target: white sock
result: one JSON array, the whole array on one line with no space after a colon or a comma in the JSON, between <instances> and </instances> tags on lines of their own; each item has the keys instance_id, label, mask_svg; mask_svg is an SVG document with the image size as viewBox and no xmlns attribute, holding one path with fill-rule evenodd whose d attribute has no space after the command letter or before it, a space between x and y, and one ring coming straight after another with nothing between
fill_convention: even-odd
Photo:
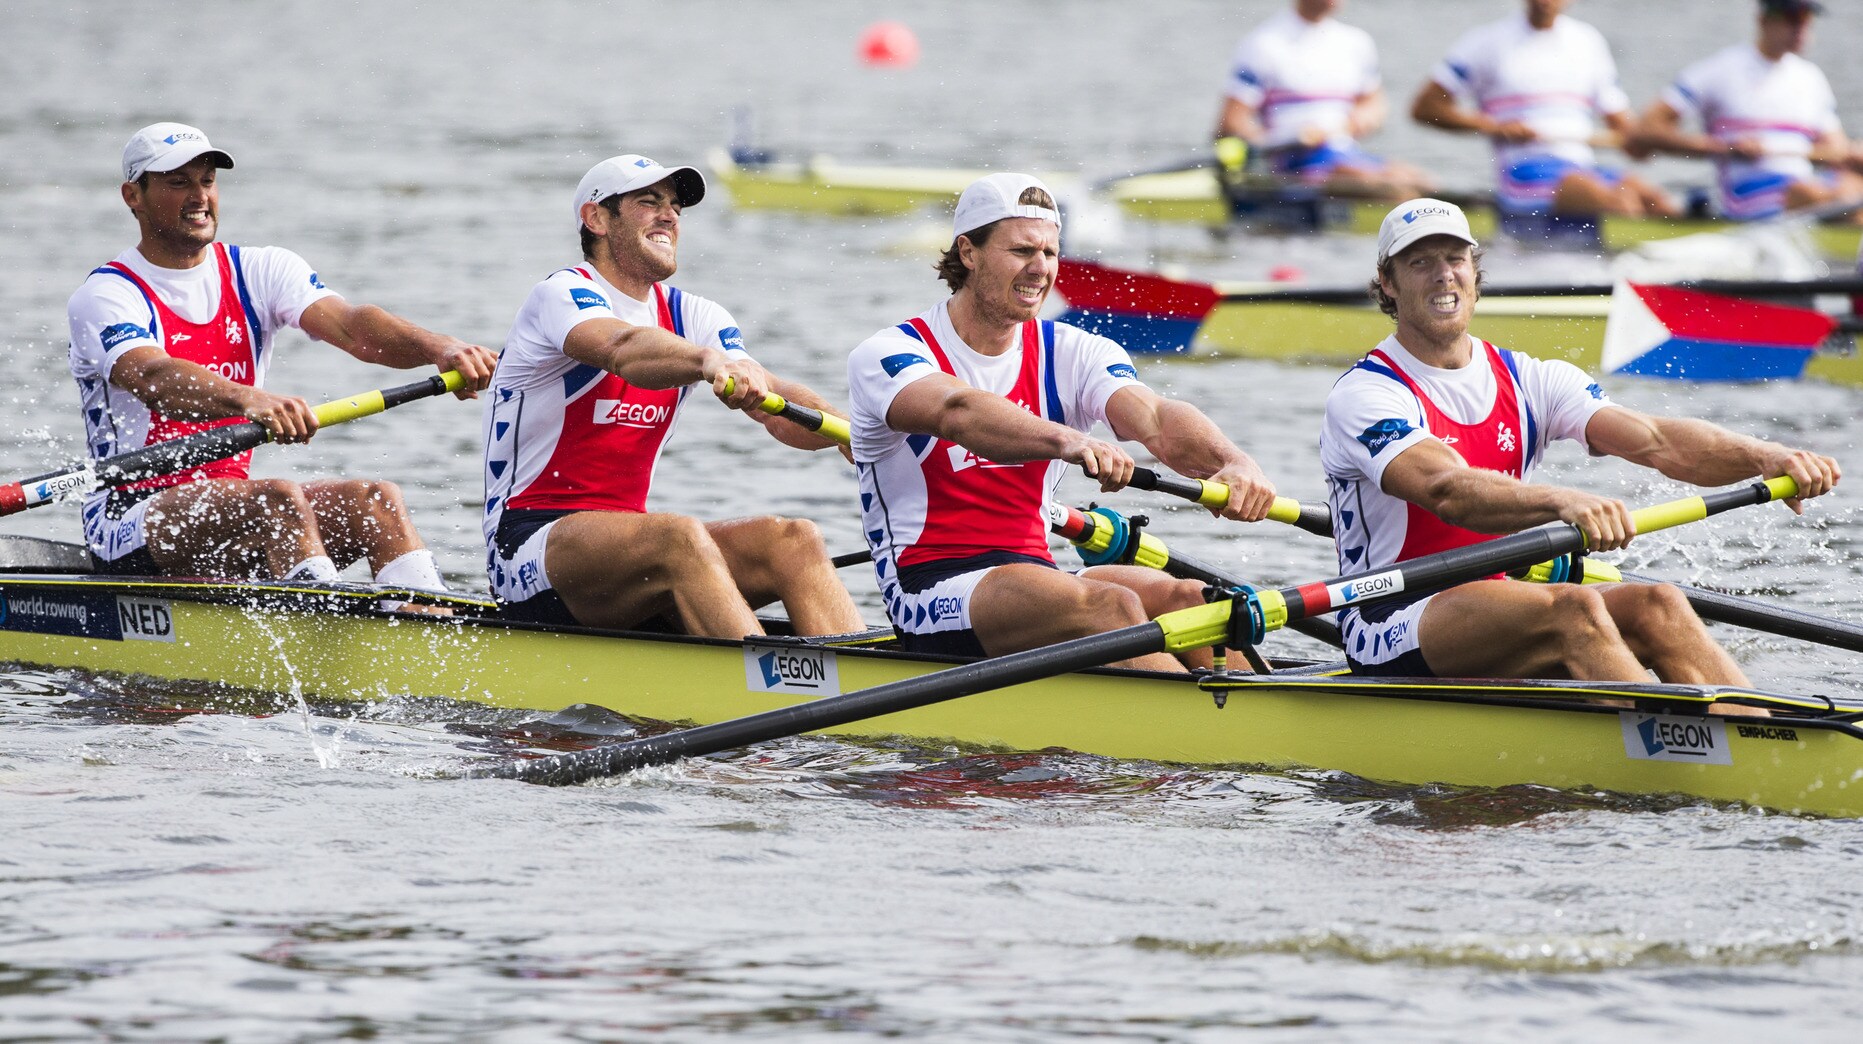
<instances>
[{"instance_id":1,"label":"white sock","mask_svg":"<svg viewBox=\"0 0 1863 1044\"><path fill-rule=\"evenodd\" d=\"M304 560L291 568L282 579L289 580L305 580L319 582L329 582L338 580L340 575L331 558L326 555L315 555Z\"/></svg>"},{"instance_id":2,"label":"white sock","mask_svg":"<svg viewBox=\"0 0 1863 1044\"><path fill-rule=\"evenodd\" d=\"M445 591L447 586L438 573L431 550L421 548L407 553L387 563L374 575L374 582L378 585L422 590Z\"/></svg>"}]
</instances>

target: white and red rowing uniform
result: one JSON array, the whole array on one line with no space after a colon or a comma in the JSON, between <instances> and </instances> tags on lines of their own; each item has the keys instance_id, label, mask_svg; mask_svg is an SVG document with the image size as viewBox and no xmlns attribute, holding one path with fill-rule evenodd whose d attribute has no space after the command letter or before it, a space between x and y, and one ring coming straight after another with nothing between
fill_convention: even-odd
<instances>
[{"instance_id":1,"label":"white and red rowing uniform","mask_svg":"<svg viewBox=\"0 0 1863 1044\"><path fill-rule=\"evenodd\" d=\"M1682 117L1699 119L1706 133L1723 143L1756 138L1766 154L1753 160L1725 156L1716 158L1718 205L1721 213L1735 219L1770 217L1784 208L1786 191L1792 183L1818 177L1808 156L1818 139L1841 129L1834 94L1826 76L1813 62L1790 52L1771 62L1751 43L1732 45L1683 69L1661 97Z\"/></svg>"},{"instance_id":2,"label":"white and red rowing uniform","mask_svg":"<svg viewBox=\"0 0 1863 1044\"><path fill-rule=\"evenodd\" d=\"M1304 133L1316 128L1325 136L1322 144L1338 151L1355 145L1349 120L1357 100L1378 90L1381 84L1376 46L1369 33L1329 17L1311 23L1289 8L1274 14L1242 38L1233 54L1226 94L1257 112L1267 135L1261 145L1269 149L1290 149L1301 145Z\"/></svg>"},{"instance_id":3,"label":"white and red rowing uniform","mask_svg":"<svg viewBox=\"0 0 1863 1044\"><path fill-rule=\"evenodd\" d=\"M1619 85L1616 66L1603 35L1589 24L1561 14L1545 31L1534 28L1523 13L1475 28L1458 39L1431 75L1438 85L1497 121L1523 123L1538 133L1538 140L1520 143L1494 142L1498 198L1508 209L1533 210L1548 207L1562 177L1577 169L1612 180L1617 176L1599 168L1589 140L1597 130L1600 118L1629 111L1629 99Z\"/></svg>"},{"instance_id":4,"label":"white and red rowing uniform","mask_svg":"<svg viewBox=\"0 0 1863 1044\"><path fill-rule=\"evenodd\" d=\"M1490 469L1527 482L1550 441L1567 438L1586 446L1585 430L1592 416L1611 404L1599 385L1569 362L1539 360L1474 338L1471 363L1456 369L1433 367L1414 357L1392 335L1338 380L1327 398L1320 447L1329 493L1340 574L1380 569L1422 556L1494 538L1454 526L1383 489L1382 476L1393 460L1425 440L1436 440L1456 452L1469 466ZM1359 668L1383 668L1416 654L1416 625L1427 598L1360 611L1350 607L1339 614L1348 657Z\"/></svg>"},{"instance_id":5,"label":"white and red rowing uniform","mask_svg":"<svg viewBox=\"0 0 1863 1044\"><path fill-rule=\"evenodd\" d=\"M965 344L950 322L947 301L921 315L872 335L851 353L848 365L853 455L859 475L863 525L888 613L896 627L909 636L969 631L968 594L985 570L1016 561L1051 565L1044 508L1067 466L1059 460L1007 464L982 459L963 447L935 436L900 432L887 425L887 415L897 394L914 382L940 372L1007 399L1037 416L1085 432L1105 420L1106 403L1119 389L1140 384L1129 356L1117 343L1064 324L1037 320L1023 324L1013 348L999 355L984 355Z\"/></svg>"},{"instance_id":6,"label":"white and red rowing uniform","mask_svg":"<svg viewBox=\"0 0 1863 1044\"><path fill-rule=\"evenodd\" d=\"M576 511L645 512L658 463L676 424L680 408L692 388L647 389L636 387L614 374L571 358L562 349L572 330L588 321L607 319L638 326L657 326L700 345L718 348L735 357L747 358L736 322L722 306L672 287L655 283L646 300L636 300L614 288L590 265L560 269L535 286L517 316L486 397L484 416L485 507L482 527L488 550L488 571L495 596L519 604L552 589L541 563L549 522Z\"/></svg>"},{"instance_id":7,"label":"white and red rowing uniform","mask_svg":"<svg viewBox=\"0 0 1863 1044\"><path fill-rule=\"evenodd\" d=\"M283 326L297 327L306 307L333 294L300 256L278 247L244 248L215 243L204 262L186 270L153 266L134 247L94 271L68 301L70 369L79 387L90 457L100 459L238 420L181 421L163 416L111 380L121 356L138 348L157 347L173 357L200 364L234 383L262 388L274 333ZM248 477L249 453L194 469L91 494L82 506L86 540L99 559L111 563L143 548L142 515L147 496L160 489L204 479L242 479Z\"/></svg>"}]
</instances>

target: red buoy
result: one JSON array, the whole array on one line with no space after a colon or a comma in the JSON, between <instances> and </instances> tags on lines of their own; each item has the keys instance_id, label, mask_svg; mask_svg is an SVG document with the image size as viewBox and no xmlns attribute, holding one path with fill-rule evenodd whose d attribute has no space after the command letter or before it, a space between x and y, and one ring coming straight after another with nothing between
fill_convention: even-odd
<instances>
[{"instance_id":1,"label":"red buoy","mask_svg":"<svg viewBox=\"0 0 1863 1044\"><path fill-rule=\"evenodd\" d=\"M903 68L913 65L919 56L919 44L913 31L903 23L891 21L881 21L868 26L861 35L858 46L858 56L863 63L870 66Z\"/></svg>"}]
</instances>

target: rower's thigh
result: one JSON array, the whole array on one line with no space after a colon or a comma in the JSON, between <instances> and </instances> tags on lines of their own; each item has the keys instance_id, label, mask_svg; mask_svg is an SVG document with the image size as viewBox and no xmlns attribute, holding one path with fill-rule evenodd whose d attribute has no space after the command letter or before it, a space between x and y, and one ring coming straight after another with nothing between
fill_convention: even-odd
<instances>
[{"instance_id":1,"label":"rower's thigh","mask_svg":"<svg viewBox=\"0 0 1863 1044\"><path fill-rule=\"evenodd\" d=\"M1616 632L1599 592L1576 585L1536 584L1512 581L1478 581L1440 592L1429 601L1418 623L1419 647L1432 672L1439 676L1558 677L1565 672L1566 657L1573 648L1605 635L1616 641Z\"/></svg>"},{"instance_id":2,"label":"rower's thigh","mask_svg":"<svg viewBox=\"0 0 1863 1044\"><path fill-rule=\"evenodd\" d=\"M175 572L209 565L215 568L264 560L264 550L272 539L296 540L307 527L314 532L314 520L308 499L299 485L282 479L239 480L211 479L173 487L153 497L144 515L145 540L154 560L165 570Z\"/></svg>"},{"instance_id":3,"label":"rower's thigh","mask_svg":"<svg viewBox=\"0 0 1863 1044\"><path fill-rule=\"evenodd\" d=\"M733 574L745 581L767 580L771 575L784 575L812 569L828 559L819 526L810 520L771 516L755 516L704 523L705 528L723 555Z\"/></svg>"},{"instance_id":4,"label":"rower's thigh","mask_svg":"<svg viewBox=\"0 0 1863 1044\"><path fill-rule=\"evenodd\" d=\"M544 568L552 586L574 611L579 602L597 598L606 606L658 606L679 580L708 571L722 575L723 561L703 522L684 515L588 511L565 516L551 525L544 554Z\"/></svg>"},{"instance_id":5,"label":"rower's thigh","mask_svg":"<svg viewBox=\"0 0 1863 1044\"><path fill-rule=\"evenodd\" d=\"M1139 594L1145 617L1154 618L1165 613L1204 604L1205 584L1200 581L1181 579L1156 569L1129 565L1111 565L1088 568L1079 574L1082 578L1116 584Z\"/></svg>"},{"instance_id":6,"label":"rower's thigh","mask_svg":"<svg viewBox=\"0 0 1863 1044\"><path fill-rule=\"evenodd\" d=\"M989 654L996 655L1099 633L1139 623L1147 619L1140 595L1129 588L1036 565L1018 564L995 567L980 580L970 599L971 625Z\"/></svg>"}]
</instances>

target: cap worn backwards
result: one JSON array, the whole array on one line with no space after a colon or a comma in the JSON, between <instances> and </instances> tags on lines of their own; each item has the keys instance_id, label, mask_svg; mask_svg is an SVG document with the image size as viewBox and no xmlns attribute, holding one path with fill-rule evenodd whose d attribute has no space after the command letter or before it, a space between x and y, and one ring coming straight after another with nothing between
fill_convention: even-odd
<instances>
[{"instance_id":1,"label":"cap worn backwards","mask_svg":"<svg viewBox=\"0 0 1863 1044\"><path fill-rule=\"evenodd\" d=\"M1053 201L1054 195L1040 180L1030 175L1014 173L995 173L979 179L964 189L958 200L953 220L953 239L999 220L1014 217L1036 218L1052 221L1059 229L1061 222L1060 213L1052 208L1018 202L1029 188L1039 189Z\"/></svg>"},{"instance_id":2,"label":"cap worn backwards","mask_svg":"<svg viewBox=\"0 0 1863 1044\"><path fill-rule=\"evenodd\" d=\"M645 188L671 178L681 207L689 207L701 201L706 194L706 184L702 174L691 165L668 168L649 158L634 154L624 154L598 162L582 178L577 188L573 207L578 230L582 227L581 207L588 203L598 203L610 197Z\"/></svg>"}]
</instances>

